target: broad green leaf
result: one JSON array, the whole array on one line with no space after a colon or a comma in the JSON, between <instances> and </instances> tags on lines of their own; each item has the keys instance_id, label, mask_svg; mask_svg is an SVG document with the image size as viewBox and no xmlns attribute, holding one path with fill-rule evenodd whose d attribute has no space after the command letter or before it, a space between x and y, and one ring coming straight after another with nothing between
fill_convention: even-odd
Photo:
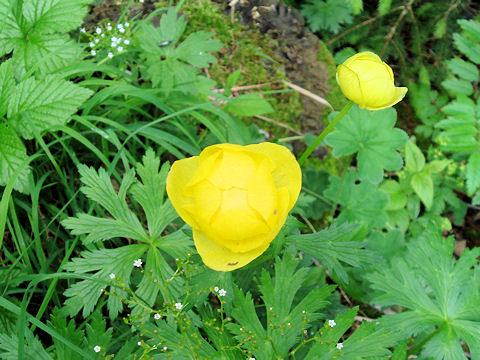
<instances>
[{"instance_id":1,"label":"broad green leaf","mask_svg":"<svg viewBox=\"0 0 480 360\"><path fill-rule=\"evenodd\" d=\"M359 170L359 178L377 184L381 182L383 178L383 169L390 171L399 170L403 163L400 155L397 150L404 145L408 138L406 133L402 130L393 127L396 121L396 111L392 108L374 112L362 110L356 106L351 109L349 113L343 117L337 126L336 131L328 135L325 140L328 145L333 147L333 155L337 157L357 153L357 162Z\"/></svg>"},{"instance_id":2,"label":"broad green leaf","mask_svg":"<svg viewBox=\"0 0 480 360\"><path fill-rule=\"evenodd\" d=\"M43 80L37 80L30 78L18 84L15 90L15 96L11 97L8 108L9 123L21 136L27 139L32 139L34 132L40 134L46 130L56 125L64 125L71 115L76 112L79 106L92 94L91 90L80 87L68 81L62 80L53 75L47 77Z\"/></svg>"},{"instance_id":3,"label":"broad green leaf","mask_svg":"<svg viewBox=\"0 0 480 360\"><path fill-rule=\"evenodd\" d=\"M478 80L479 74L478 68L473 64L462 59L457 57L452 59L445 62L449 70L453 73L457 75L461 78L465 80L473 82Z\"/></svg>"},{"instance_id":4,"label":"broad green leaf","mask_svg":"<svg viewBox=\"0 0 480 360\"><path fill-rule=\"evenodd\" d=\"M382 228L387 223L387 216L385 210L388 204L389 199L387 194L368 181L364 181L357 183L357 172L351 169L340 178L332 177L329 186L324 193L324 196L330 200L335 204L341 204L341 212L338 218L338 222L356 222L365 223L374 228Z\"/></svg>"},{"instance_id":5,"label":"broad green leaf","mask_svg":"<svg viewBox=\"0 0 480 360\"><path fill-rule=\"evenodd\" d=\"M393 180L385 180L379 188L381 190L388 194L389 198L389 202L385 210L399 210L404 208L407 202L407 198L405 192L397 181Z\"/></svg>"},{"instance_id":6,"label":"broad green leaf","mask_svg":"<svg viewBox=\"0 0 480 360\"><path fill-rule=\"evenodd\" d=\"M462 34L454 33L453 35L454 43L458 50L464 54L468 59L477 64L480 64L480 44L478 41L476 42L469 39Z\"/></svg>"},{"instance_id":7,"label":"broad green leaf","mask_svg":"<svg viewBox=\"0 0 480 360\"><path fill-rule=\"evenodd\" d=\"M422 172L424 173L417 173L412 176L411 183L412 187L428 210L432 206L434 191L433 181L430 174Z\"/></svg>"},{"instance_id":8,"label":"broad green leaf","mask_svg":"<svg viewBox=\"0 0 480 360\"><path fill-rule=\"evenodd\" d=\"M4 123L0 123L0 186L5 186L13 174L17 172L21 164L27 159L27 155L25 146L12 127ZM27 168L22 170L15 183L14 188L20 192L27 193L29 189L28 180L28 175L31 169Z\"/></svg>"},{"instance_id":9,"label":"broad green leaf","mask_svg":"<svg viewBox=\"0 0 480 360\"><path fill-rule=\"evenodd\" d=\"M269 102L265 99L256 94L245 94L239 96L228 102L225 109L235 115L242 116L252 116L270 113L274 111L272 107Z\"/></svg>"},{"instance_id":10,"label":"broad green leaf","mask_svg":"<svg viewBox=\"0 0 480 360\"><path fill-rule=\"evenodd\" d=\"M421 151L412 140L409 140L406 145L405 150L405 161L406 169L413 172L419 172L423 170L425 165L425 157Z\"/></svg>"},{"instance_id":11,"label":"broad green leaf","mask_svg":"<svg viewBox=\"0 0 480 360\"><path fill-rule=\"evenodd\" d=\"M196 67L201 68L207 67L211 64L217 62L216 58L208 52L215 52L219 51L223 44L218 40L211 38L214 33L202 31L191 33L176 49L176 53L179 58L188 63Z\"/></svg>"},{"instance_id":12,"label":"broad green leaf","mask_svg":"<svg viewBox=\"0 0 480 360\"><path fill-rule=\"evenodd\" d=\"M36 73L45 74L58 72L61 68L69 66L82 59L82 50L69 36L62 34L54 34L44 35L32 33L27 40L18 41L14 53L14 57L15 62L23 66L26 71L35 70Z\"/></svg>"},{"instance_id":13,"label":"broad green leaf","mask_svg":"<svg viewBox=\"0 0 480 360\"><path fill-rule=\"evenodd\" d=\"M467 81L460 79L453 78L451 79L447 79L445 80L441 83L444 88L451 93L456 95L461 94L468 96L470 96L473 92L473 88L472 84L468 81Z\"/></svg>"},{"instance_id":14,"label":"broad green leaf","mask_svg":"<svg viewBox=\"0 0 480 360\"><path fill-rule=\"evenodd\" d=\"M432 174L439 173L443 171L451 162L451 160L445 159L441 160L434 160L428 163L426 167L427 171Z\"/></svg>"},{"instance_id":15,"label":"broad green leaf","mask_svg":"<svg viewBox=\"0 0 480 360\"><path fill-rule=\"evenodd\" d=\"M14 77L13 62L11 58L0 65L0 119L6 114L8 105L8 101L10 97L14 94L15 82Z\"/></svg>"},{"instance_id":16,"label":"broad green leaf","mask_svg":"<svg viewBox=\"0 0 480 360\"><path fill-rule=\"evenodd\" d=\"M16 44L24 38L21 21L19 23L15 15L14 9L14 5L16 2L5 0L0 2L0 57L11 52L15 48Z\"/></svg>"},{"instance_id":17,"label":"broad green leaf","mask_svg":"<svg viewBox=\"0 0 480 360\"><path fill-rule=\"evenodd\" d=\"M480 187L480 151L474 151L470 156L467 163L466 172L466 181L467 189L469 196L472 196L475 191Z\"/></svg>"},{"instance_id":18,"label":"broad green leaf","mask_svg":"<svg viewBox=\"0 0 480 360\"><path fill-rule=\"evenodd\" d=\"M83 0L23 0L23 14L32 27L35 32L44 34L48 34L56 32L67 32L76 29L82 24L83 18L87 13L87 1Z\"/></svg>"}]
</instances>

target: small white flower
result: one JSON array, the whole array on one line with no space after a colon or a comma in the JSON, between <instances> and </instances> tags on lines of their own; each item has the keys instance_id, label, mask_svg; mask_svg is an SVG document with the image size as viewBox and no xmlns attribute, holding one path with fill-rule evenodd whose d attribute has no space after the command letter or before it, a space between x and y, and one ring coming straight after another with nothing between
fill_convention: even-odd
<instances>
[{"instance_id":1,"label":"small white flower","mask_svg":"<svg viewBox=\"0 0 480 360\"><path fill-rule=\"evenodd\" d=\"M139 0L140 3L144 3L144 0Z\"/></svg>"},{"instance_id":2,"label":"small white flower","mask_svg":"<svg viewBox=\"0 0 480 360\"><path fill-rule=\"evenodd\" d=\"M249 360L257 360L253 357L250 357Z\"/></svg>"},{"instance_id":3,"label":"small white flower","mask_svg":"<svg viewBox=\"0 0 480 360\"><path fill-rule=\"evenodd\" d=\"M134 266L139 268L140 266L141 268L142 263L143 263L141 259L136 259L138 260L134 260Z\"/></svg>"},{"instance_id":4,"label":"small white flower","mask_svg":"<svg viewBox=\"0 0 480 360\"><path fill-rule=\"evenodd\" d=\"M126 39L125 38L124 43L125 45L129 45L130 44L130 40Z\"/></svg>"},{"instance_id":5,"label":"small white flower","mask_svg":"<svg viewBox=\"0 0 480 360\"><path fill-rule=\"evenodd\" d=\"M218 295L224 297L222 296L226 296L227 291L223 289L221 289L218 291Z\"/></svg>"},{"instance_id":6,"label":"small white flower","mask_svg":"<svg viewBox=\"0 0 480 360\"><path fill-rule=\"evenodd\" d=\"M123 28L123 24L119 23L118 25L117 23L117 28L119 29Z\"/></svg>"},{"instance_id":7,"label":"small white flower","mask_svg":"<svg viewBox=\"0 0 480 360\"><path fill-rule=\"evenodd\" d=\"M119 31L121 33L125 33L125 29L124 28L120 28Z\"/></svg>"},{"instance_id":8,"label":"small white flower","mask_svg":"<svg viewBox=\"0 0 480 360\"><path fill-rule=\"evenodd\" d=\"M119 46L117 50L119 51L117 52L122 52L123 51L123 47L121 46Z\"/></svg>"},{"instance_id":9,"label":"small white flower","mask_svg":"<svg viewBox=\"0 0 480 360\"><path fill-rule=\"evenodd\" d=\"M164 352L165 351L168 349L165 345L163 348Z\"/></svg>"},{"instance_id":10,"label":"small white flower","mask_svg":"<svg viewBox=\"0 0 480 360\"><path fill-rule=\"evenodd\" d=\"M102 288L100 288L100 293L103 293L104 289Z\"/></svg>"},{"instance_id":11,"label":"small white flower","mask_svg":"<svg viewBox=\"0 0 480 360\"><path fill-rule=\"evenodd\" d=\"M333 328L335 325L336 327L336 323L335 320L329 320L328 323L329 326Z\"/></svg>"},{"instance_id":12,"label":"small white flower","mask_svg":"<svg viewBox=\"0 0 480 360\"><path fill-rule=\"evenodd\" d=\"M215 286L214 289L215 292L218 292L219 291L219 287L217 286Z\"/></svg>"},{"instance_id":13,"label":"small white flower","mask_svg":"<svg viewBox=\"0 0 480 360\"><path fill-rule=\"evenodd\" d=\"M92 49L95 45L95 43L91 42L90 41L89 45Z\"/></svg>"},{"instance_id":14,"label":"small white flower","mask_svg":"<svg viewBox=\"0 0 480 360\"><path fill-rule=\"evenodd\" d=\"M109 275L110 279L115 279L115 275L116 274L112 273ZM94 52L93 50L92 52ZM94 55L93 53L92 55Z\"/></svg>"},{"instance_id":15,"label":"small white flower","mask_svg":"<svg viewBox=\"0 0 480 360\"><path fill-rule=\"evenodd\" d=\"M105 35L103 32L101 35L102 38L106 36Z\"/></svg>"},{"instance_id":16,"label":"small white flower","mask_svg":"<svg viewBox=\"0 0 480 360\"><path fill-rule=\"evenodd\" d=\"M94 42L97 43L100 41L97 37L95 40L94 38Z\"/></svg>"},{"instance_id":17,"label":"small white flower","mask_svg":"<svg viewBox=\"0 0 480 360\"><path fill-rule=\"evenodd\" d=\"M96 352L97 353L101 351L101 347L97 345L93 348L94 352Z\"/></svg>"},{"instance_id":18,"label":"small white flower","mask_svg":"<svg viewBox=\"0 0 480 360\"><path fill-rule=\"evenodd\" d=\"M111 47L115 48L117 45L117 43L116 42L112 42L111 45Z\"/></svg>"},{"instance_id":19,"label":"small white flower","mask_svg":"<svg viewBox=\"0 0 480 360\"><path fill-rule=\"evenodd\" d=\"M344 345L343 347L343 343L337 343L336 348L339 350L343 349Z\"/></svg>"},{"instance_id":20,"label":"small white flower","mask_svg":"<svg viewBox=\"0 0 480 360\"><path fill-rule=\"evenodd\" d=\"M129 27L130 25L130 23L129 22L125 22L124 26L125 24L125 27Z\"/></svg>"},{"instance_id":21,"label":"small white flower","mask_svg":"<svg viewBox=\"0 0 480 360\"><path fill-rule=\"evenodd\" d=\"M112 26L108 25L107 28L108 31L111 31L113 29Z\"/></svg>"},{"instance_id":22,"label":"small white flower","mask_svg":"<svg viewBox=\"0 0 480 360\"><path fill-rule=\"evenodd\" d=\"M114 54L111 52L110 52L106 55L110 58L113 58Z\"/></svg>"},{"instance_id":23,"label":"small white flower","mask_svg":"<svg viewBox=\"0 0 480 360\"><path fill-rule=\"evenodd\" d=\"M107 26L111 26L111 23L109 22L108 21Z\"/></svg>"},{"instance_id":24,"label":"small white flower","mask_svg":"<svg viewBox=\"0 0 480 360\"><path fill-rule=\"evenodd\" d=\"M161 318L161 315L157 313L155 315L154 313L154 317L157 321L158 320Z\"/></svg>"},{"instance_id":25,"label":"small white flower","mask_svg":"<svg viewBox=\"0 0 480 360\"><path fill-rule=\"evenodd\" d=\"M117 40L117 38L113 36L111 39L112 42L116 42Z\"/></svg>"},{"instance_id":26,"label":"small white flower","mask_svg":"<svg viewBox=\"0 0 480 360\"><path fill-rule=\"evenodd\" d=\"M83 27L82 26L79 30L81 31L79 32L85 33L86 31L87 30Z\"/></svg>"},{"instance_id":27,"label":"small white flower","mask_svg":"<svg viewBox=\"0 0 480 360\"><path fill-rule=\"evenodd\" d=\"M176 302L178 303L175 303L175 308L179 310L180 310L184 307L183 306L180 302Z\"/></svg>"},{"instance_id":28,"label":"small white flower","mask_svg":"<svg viewBox=\"0 0 480 360\"><path fill-rule=\"evenodd\" d=\"M137 343L138 346L141 346L142 344L141 340L140 342L139 340Z\"/></svg>"},{"instance_id":29,"label":"small white flower","mask_svg":"<svg viewBox=\"0 0 480 360\"><path fill-rule=\"evenodd\" d=\"M102 29L99 27L96 28L96 33L99 34L102 32Z\"/></svg>"}]
</instances>

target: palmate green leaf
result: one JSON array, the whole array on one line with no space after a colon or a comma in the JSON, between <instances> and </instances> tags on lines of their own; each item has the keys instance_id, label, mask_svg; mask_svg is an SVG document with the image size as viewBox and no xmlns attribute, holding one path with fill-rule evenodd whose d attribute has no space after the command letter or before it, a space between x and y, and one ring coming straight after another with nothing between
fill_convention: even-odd
<instances>
[{"instance_id":1,"label":"palmate green leaf","mask_svg":"<svg viewBox=\"0 0 480 360\"><path fill-rule=\"evenodd\" d=\"M342 24L347 24L351 23L353 19L352 14L352 8L348 2L341 0L328 0L324 1L318 0L308 0L301 8L301 13L307 20L309 25L313 32L316 32L322 30L328 30L337 33L340 29Z\"/></svg>"},{"instance_id":2,"label":"palmate green leaf","mask_svg":"<svg viewBox=\"0 0 480 360\"><path fill-rule=\"evenodd\" d=\"M65 266L66 270L79 274L92 273L93 280L86 279L72 285L64 294L69 298L66 302L69 313L73 315L77 313L83 308L83 316L88 315L97 303L100 295L100 289L105 287L111 272L129 287L134 260L143 259L145 269L144 274L135 291L135 296L139 299L131 303L133 308L132 315L139 321L150 315L145 308L153 305L160 294L163 299L180 298L185 293L185 287L182 278L173 276L174 272L164 255L167 254L174 258L184 259L192 246L192 240L181 230L162 236L166 226L178 217L169 200L164 199L166 178L169 168L168 163L160 168L160 161L150 148L143 158L143 163L136 166L141 181L136 180L134 169L129 170L125 173L117 191L113 187L112 180L104 168L97 171L84 165L79 166L81 181L84 185L81 190L89 199L97 203L108 212L107 217L82 214L63 220L62 224L76 235L86 235L82 242L88 243L108 240L114 238L127 238L145 243L141 245L131 245L85 252L81 253L82 258L75 258ZM125 299L126 291L116 288L117 295L109 295L108 306L111 318L115 318L122 307L121 297ZM147 231L128 204L142 207L147 219ZM128 191L133 195L132 202L126 200Z\"/></svg>"},{"instance_id":3,"label":"palmate green leaf","mask_svg":"<svg viewBox=\"0 0 480 360\"><path fill-rule=\"evenodd\" d=\"M377 272L367 275L374 289L378 291L373 300L374 304L387 305L400 305L408 310L394 315L387 315L381 318L381 326L401 334L405 340L412 335L422 335L419 340L433 332L432 338L423 346L422 355L431 356L437 359L467 359L459 346L461 339L468 345L472 358L480 357L480 339L478 335L480 327L480 272L477 259L480 254L480 249L466 250L457 262L452 258L453 248L453 240L444 240L439 231L426 230L418 239L409 242L407 257L392 259L392 266L379 268Z\"/></svg>"},{"instance_id":4,"label":"palmate green leaf","mask_svg":"<svg viewBox=\"0 0 480 360\"><path fill-rule=\"evenodd\" d=\"M287 253L282 259L276 258L275 269L273 280L267 271L262 271L259 287L261 291L266 313L267 329L264 328L257 315L250 293L244 294L239 289L234 288L235 301L232 316L237 323L228 323L226 326L229 331L234 334L237 341L242 343L244 348L250 350L257 359L268 359L276 357L287 358L290 350L298 341L303 334L302 329L307 329L311 326L304 319L311 321L319 319L320 315L317 311L328 305L327 299L336 287L331 285L316 288L301 299L296 299L295 295L307 277L310 270L306 268L296 269L298 262L292 255Z\"/></svg>"},{"instance_id":5,"label":"palmate green leaf","mask_svg":"<svg viewBox=\"0 0 480 360\"><path fill-rule=\"evenodd\" d=\"M39 339L37 339L28 327L25 331L25 339L26 343L24 346L24 353L23 355L25 359L46 360L54 360L46 351L43 347ZM7 360L19 360L18 347L18 338L15 333L11 334L0 334L0 358Z\"/></svg>"},{"instance_id":6,"label":"palmate green leaf","mask_svg":"<svg viewBox=\"0 0 480 360\"><path fill-rule=\"evenodd\" d=\"M374 228L382 228L387 223L387 216L385 210L389 201L388 195L384 192L368 181L364 181L357 184L357 172L351 168L345 175L340 178L334 177L331 178L329 187L324 191L324 196L336 204L341 204L341 212L337 219L340 222L349 222L354 223L356 222L365 223Z\"/></svg>"},{"instance_id":7,"label":"palmate green leaf","mask_svg":"<svg viewBox=\"0 0 480 360\"><path fill-rule=\"evenodd\" d=\"M100 346L104 352L108 347L112 339L113 328L111 327L107 328L106 320L105 319L100 311L95 311L90 318L90 322L86 326L86 350L92 353L92 359L95 355L99 358L101 358L100 354L95 353L93 349L96 345Z\"/></svg>"},{"instance_id":8,"label":"palmate green leaf","mask_svg":"<svg viewBox=\"0 0 480 360\"><path fill-rule=\"evenodd\" d=\"M26 149L23 143L11 126L10 126L0 121L0 186L5 186L13 174L17 172L22 163L27 159ZM28 176L30 172L29 168L23 169L17 178L13 188L24 193L28 192L29 187L28 182Z\"/></svg>"},{"instance_id":9,"label":"palmate green leaf","mask_svg":"<svg viewBox=\"0 0 480 360\"><path fill-rule=\"evenodd\" d=\"M299 250L316 258L325 265L346 283L349 282L348 274L343 263L356 267L368 264L374 262L376 259L373 252L365 249L366 226L361 226L357 224L340 224L335 223L330 227L315 234L309 234L293 235L289 237L296 245Z\"/></svg>"},{"instance_id":10,"label":"palmate green leaf","mask_svg":"<svg viewBox=\"0 0 480 360\"><path fill-rule=\"evenodd\" d=\"M86 244L94 242L107 240L118 237L132 238L138 241L149 242L149 236L136 216L129 208L126 199L126 194L127 190L136 179L134 170L130 170L125 175L117 195L113 187L110 177L104 169L97 171L84 165L80 165L79 168L82 183L85 184L81 189L83 193L106 209L115 219L98 217L85 214L80 214L75 217L71 217L62 221L62 225L71 230L73 235L89 234L83 241Z\"/></svg>"},{"instance_id":11,"label":"palmate green leaf","mask_svg":"<svg viewBox=\"0 0 480 360\"><path fill-rule=\"evenodd\" d=\"M50 128L56 125L63 125L85 100L92 94L91 90L80 87L68 81L62 80L53 75L47 77L43 80L37 80L30 78L18 84L16 87L14 96L11 96L8 107L8 112L9 124L23 137L27 139L32 139L34 133L41 133Z\"/></svg>"},{"instance_id":12,"label":"palmate green leaf","mask_svg":"<svg viewBox=\"0 0 480 360\"><path fill-rule=\"evenodd\" d=\"M127 298L127 293L119 287L114 287L115 279L110 279L110 274L114 274L116 279L121 279L129 287L131 274L134 268L133 261L139 258L148 250L148 245L128 245L113 249L103 249L91 251L83 251L80 257L75 258L64 266L65 270L79 274L84 274L91 275L91 279L83 280L75 283L68 288L63 294L68 298L65 302L65 308L71 316L75 316L79 311L83 309L82 314L86 318L93 310L99 299L103 294L101 289L107 289L115 294L108 297L107 307L111 318L116 318L123 307L120 297Z\"/></svg>"},{"instance_id":13,"label":"palmate green leaf","mask_svg":"<svg viewBox=\"0 0 480 360\"><path fill-rule=\"evenodd\" d=\"M216 58L208 52L216 52L220 50L223 44L217 39L211 39L214 33L202 31L198 31L188 36L176 49L176 54L179 58L195 67L202 68L208 67L211 64L217 62Z\"/></svg>"},{"instance_id":14,"label":"palmate green leaf","mask_svg":"<svg viewBox=\"0 0 480 360\"><path fill-rule=\"evenodd\" d=\"M351 327L358 312L358 306L348 310L344 313L336 316L334 320L336 324L333 328L328 326L321 329L319 339L314 343L304 360L327 360L340 358L348 360L356 360L369 359L391 355L389 349L396 341L395 335L383 329L379 329L373 322L369 323L363 322L357 330L343 342L342 337ZM336 347L339 342L344 346L341 350Z\"/></svg>"},{"instance_id":15,"label":"palmate green leaf","mask_svg":"<svg viewBox=\"0 0 480 360\"><path fill-rule=\"evenodd\" d=\"M76 29L82 24L83 18L87 13L87 5L92 0L24 0L23 5L23 14L36 33L48 34L56 32L67 32Z\"/></svg>"},{"instance_id":16,"label":"palmate green leaf","mask_svg":"<svg viewBox=\"0 0 480 360\"><path fill-rule=\"evenodd\" d=\"M361 180L367 180L375 184L380 183L383 178L383 169L390 171L399 170L403 163L400 155L396 149L398 149L405 145L408 138L407 134L402 130L393 127L396 121L396 111L392 108L373 112L366 110L362 110L355 106L350 111L347 115L343 117L337 126L336 131L328 135L325 140L328 145L333 147L333 154L337 157L357 153L357 162L359 170L359 176Z\"/></svg>"}]
</instances>

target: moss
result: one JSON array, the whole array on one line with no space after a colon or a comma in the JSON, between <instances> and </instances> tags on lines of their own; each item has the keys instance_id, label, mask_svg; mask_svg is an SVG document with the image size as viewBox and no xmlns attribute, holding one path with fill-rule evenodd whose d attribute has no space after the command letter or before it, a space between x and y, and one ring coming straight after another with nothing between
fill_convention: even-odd
<instances>
[{"instance_id":1,"label":"moss","mask_svg":"<svg viewBox=\"0 0 480 360\"><path fill-rule=\"evenodd\" d=\"M207 74L216 81L219 87L223 87L228 76L236 70L241 68L241 75L235 86L268 85L239 92L241 93L282 90L286 89L281 80L287 80L282 62L275 53L275 49L279 48L278 43L273 39L253 28L241 25L237 19L232 23L230 17L224 13L225 5L216 4L209 0L186 0L180 10L188 20L186 35L200 30L213 32L216 39L220 40L224 45L220 53L216 55L218 62L208 68ZM302 111L303 105L299 95L294 92L288 92L268 95L275 112L265 115L280 123L286 124L295 129L299 129L299 124L291 120L299 116ZM288 131L281 127L258 119L251 119L260 127L277 137L287 136ZM158 1L158 6L168 6L168 1Z\"/></svg>"}]
</instances>

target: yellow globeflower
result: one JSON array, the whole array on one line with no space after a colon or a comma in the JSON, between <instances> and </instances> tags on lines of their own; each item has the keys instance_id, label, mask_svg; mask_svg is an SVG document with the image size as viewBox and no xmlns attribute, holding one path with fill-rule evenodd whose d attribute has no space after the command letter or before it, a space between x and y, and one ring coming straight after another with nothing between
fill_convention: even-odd
<instances>
[{"instance_id":1,"label":"yellow globeflower","mask_svg":"<svg viewBox=\"0 0 480 360\"><path fill-rule=\"evenodd\" d=\"M205 148L200 155L176 161L172 166L167 179L166 187L169 198L180 217L192 227L195 246L203 261L209 267L218 271L230 271L244 266L263 253L280 230L297 199L301 188L301 170L295 158L287 148L273 143L262 143L245 146L230 144L219 144Z\"/></svg>"},{"instance_id":2,"label":"yellow globeflower","mask_svg":"<svg viewBox=\"0 0 480 360\"><path fill-rule=\"evenodd\" d=\"M340 86L343 93L346 97L363 108L370 110L379 110L391 107L403 99L408 89L405 87L395 87L392 69L375 54L371 52L361 52L349 58L337 68L337 81Z\"/></svg>"}]
</instances>

